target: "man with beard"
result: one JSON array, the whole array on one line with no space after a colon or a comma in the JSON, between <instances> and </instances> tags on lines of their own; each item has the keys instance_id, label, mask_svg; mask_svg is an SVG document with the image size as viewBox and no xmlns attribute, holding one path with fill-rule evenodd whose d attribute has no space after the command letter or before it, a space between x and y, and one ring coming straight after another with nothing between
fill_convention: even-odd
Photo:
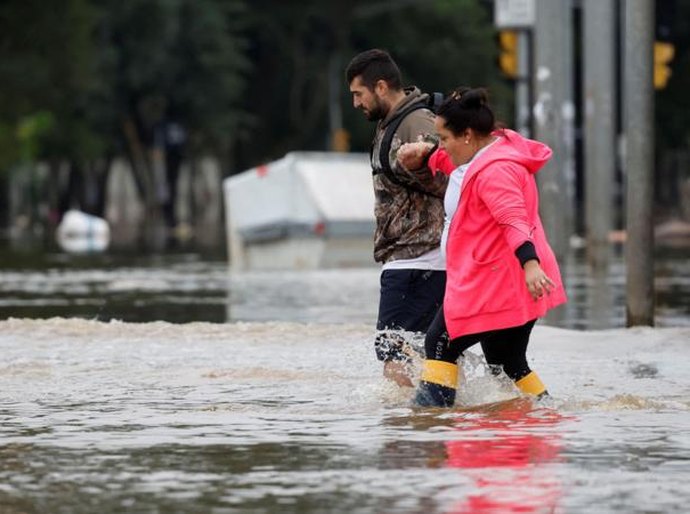
<instances>
[{"instance_id":1,"label":"man with beard","mask_svg":"<svg viewBox=\"0 0 690 514\"><path fill-rule=\"evenodd\" d=\"M448 179L441 173L435 175L425 164L417 170L406 170L396 159L397 149L405 143L434 138L434 114L429 108L431 99L414 86L403 88L399 68L388 53L379 49L372 49L356 55L347 67L346 76L355 109L361 109L368 120L377 122L371 152L375 205L376 229L374 239L374 259L382 265L380 297L375 348L377 358L384 363L384 376L402 386L413 386L410 376L410 346L406 340L413 333L425 333L443 299L445 287L445 263L439 247L444 221L443 199Z\"/></svg>"}]
</instances>

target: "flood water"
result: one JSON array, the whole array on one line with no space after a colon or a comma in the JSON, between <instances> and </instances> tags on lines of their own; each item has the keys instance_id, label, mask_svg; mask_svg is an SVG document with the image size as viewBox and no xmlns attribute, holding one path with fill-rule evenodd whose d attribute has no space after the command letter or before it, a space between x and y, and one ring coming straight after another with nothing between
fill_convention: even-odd
<instances>
[{"instance_id":1,"label":"flood water","mask_svg":"<svg viewBox=\"0 0 690 514\"><path fill-rule=\"evenodd\" d=\"M490 376L478 351L466 354L456 408L412 410L411 391L384 383L372 349L378 271L371 269L229 275L224 259L191 253L143 257L105 255L76 258L57 253L4 255L0 278L0 512L5 513L389 513L652 513L687 512L690 501L690 382L686 369L690 350L689 263L675 256L657 261L657 328L624 329L622 264L613 263L604 293L591 293L594 278L583 264L568 264L565 273L572 302L557 318L536 326L528 356L553 396L540 404L520 396L505 378Z\"/></svg>"},{"instance_id":2,"label":"flood water","mask_svg":"<svg viewBox=\"0 0 690 514\"><path fill-rule=\"evenodd\" d=\"M223 252L182 252L142 255L115 253L74 256L55 250L45 252L0 250L0 320L11 317L26 318L74 317L104 321L114 320L130 322L166 321L175 323L255 321L344 322L375 323L378 304L379 270L375 267L356 269L333 269L313 271L256 271L231 274ZM561 266L570 302L549 317L548 324L565 328L586 329L625 327L625 270L620 247L606 270L593 271L587 266L583 252L575 253ZM690 247L680 247L661 250L655 261L655 283L656 325L660 327L690 326Z\"/></svg>"}]
</instances>

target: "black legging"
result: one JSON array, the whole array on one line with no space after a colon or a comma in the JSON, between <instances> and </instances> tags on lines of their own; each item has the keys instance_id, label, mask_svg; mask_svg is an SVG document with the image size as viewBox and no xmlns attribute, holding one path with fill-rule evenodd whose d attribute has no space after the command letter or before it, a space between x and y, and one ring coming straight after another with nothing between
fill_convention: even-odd
<instances>
[{"instance_id":1,"label":"black legging","mask_svg":"<svg viewBox=\"0 0 690 514\"><path fill-rule=\"evenodd\" d=\"M526 352L531 331L536 321L532 320L520 326L466 335L450 340L447 330L442 306L439 310L426 333L425 344L425 353L427 359L439 360L455 364L462 353L479 341L487 362L492 369L502 368L513 381L517 381L529 374L530 370L526 357Z\"/></svg>"}]
</instances>

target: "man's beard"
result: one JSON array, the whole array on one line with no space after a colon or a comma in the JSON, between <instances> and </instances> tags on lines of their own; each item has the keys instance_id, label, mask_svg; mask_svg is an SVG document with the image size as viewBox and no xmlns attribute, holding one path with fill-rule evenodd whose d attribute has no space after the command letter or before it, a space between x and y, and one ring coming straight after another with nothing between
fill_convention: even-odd
<instances>
[{"instance_id":1,"label":"man's beard","mask_svg":"<svg viewBox=\"0 0 690 514\"><path fill-rule=\"evenodd\" d=\"M373 108L371 110L365 111L365 115L368 121L379 121L386 117L387 111L382 103L376 98Z\"/></svg>"}]
</instances>

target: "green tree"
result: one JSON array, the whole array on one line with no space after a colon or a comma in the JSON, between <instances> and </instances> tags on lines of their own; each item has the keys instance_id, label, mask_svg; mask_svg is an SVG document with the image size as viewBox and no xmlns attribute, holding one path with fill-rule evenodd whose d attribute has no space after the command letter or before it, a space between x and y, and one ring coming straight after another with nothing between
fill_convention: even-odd
<instances>
[{"instance_id":1,"label":"green tree","mask_svg":"<svg viewBox=\"0 0 690 514\"><path fill-rule=\"evenodd\" d=\"M31 168L26 162L39 158L46 159L68 158L99 153L101 149L100 141L89 128L89 123L80 107L81 103L97 85L93 67L94 59L90 37L93 26L93 13L87 0L67 0L59 3L34 0L13 0L0 3L0 86L2 90L0 107L0 194L3 198L1 222L4 226L8 222L7 202L7 172L13 168L15 174L29 172ZM25 164L20 168L16 166L21 160Z\"/></svg>"},{"instance_id":2,"label":"green tree","mask_svg":"<svg viewBox=\"0 0 690 514\"><path fill-rule=\"evenodd\" d=\"M414 84L424 91L437 91L448 93L460 85L488 87L500 119L507 122L512 119L511 103L512 95L511 87L501 76L495 63L498 52L490 11L485 4L474 0L434 0L430 2L410 2L398 9L386 11L380 10L370 17L365 9L352 28L352 55L359 51L374 47L384 48L390 52L400 67L405 84ZM371 138L371 125L363 122L361 114L348 109L346 113L347 124L358 128L353 135L353 147L361 150L367 149Z\"/></svg>"},{"instance_id":3,"label":"green tree","mask_svg":"<svg viewBox=\"0 0 690 514\"><path fill-rule=\"evenodd\" d=\"M0 75L3 100L0 104L0 169L8 169L21 159L18 132L20 125L29 126L37 114L48 115L53 122L48 128L32 133L30 159L68 160L77 172L93 168L89 162L125 151L132 158L143 193L154 215L158 210L151 180L155 128L171 117L187 130L190 153L213 152L217 154L227 152L240 132L245 116L241 103L249 62L245 56L246 42L243 36L244 0L66 0L62 2L43 2L36 0L9 0L0 4ZM101 194L105 177L100 176Z\"/></svg>"},{"instance_id":4,"label":"green tree","mask_svg":"<svg viewBox=\"0 0 690 514\"><path fill-rule=\"evenodd\" d=\"M252 127L247 131L240 149L237 171L264 161L278 158L288 151L298 149L328 149L329 113L328 99L334 76L338 82L340 112L352 137L352 150L368 151L372 126L350 107L352 101L345 83L344 69L352 55L369 48L379 47L388 49L400 65L406 83L419 85L423 90L447 92L461 84L488 86L504 119L511 119L510 102L511 88L500 76L494 61L498 53L488 5L477 0L400 0L396 1L338 0L327 2L308 0L287 3L275 0L255 0L251 5L249 38L252 42L249 54L255 65L245 108L254 115Z\"/></svg>"},{"instance_id":5,"label":"green tree","mask_svg":"<svg viewBox=\"0 0 690 514\"><path fill-rule=\"evenodd\" d=\"M227 152L244 122L244 114L239 106L245 86L245 74L249 64L244 54L245 43L240 22L245 8L242 0L132 0L96 0L99 10L98 40L100 48L101 73L109 88L106 97L111 102L105 109L95 98L92 104L122 137L118 139L131 158L150 216L159 213L153 178L155 131L163 123L172 120L181 125L189 135L189 151L193 154L209 151L218 153Z\"/></svg>"},{"instance_id":6,"label":"green tree","mask_svg":"<svg viewBox=\"0 0 690 514\"><path fill-rule=\"evenodd\" d=\"M88 163L125 152L131 158L142 193L153 216L161 211L153 178L155 165L161 161L159 128L172 119L186 129L189 154L209 152L225 157L226 168L235 171L278 157L293 149L322 150L329 147L329 132L340 119L352 135L352 150L367 151L373 127L351 108L351 100L344 77L344 67L355 53L375 46L389 49L401 66L406 83L419 85L423 90L447 92L459 84L488 86L504 119L510 119L510 88L495 68L496 45L487 3L479 0L332 0L302 0L287 2L277 0L73 0L43 3L36 0L7 0L0 5L0 77L4 103L0 104L0 169L19 159L17 133L19 123L44 112L54 123L34 135L35 158L71 161L76 170L94 168Z\"/></svg>"},{"instance_id":7,"label":"green tree","mask_svg":"<svg viewBox=\"0 0 690 514\"><path fill-rule=\"evenodd\" d=\"M279 157L288 151L298 149L325 149L328 130L327 110L330 70L332 58L346 45L353 5L360 1L333 0L329 2L306 0L286 2L275 0L254 0L251 4L248 36L252 43L248 53L254 64L245 106L252 115L252 124L238 150L238 166L249 166L265 160ZM342 71L337 69L338 79L342 77Z\"/></svg>"}]
</instances>

